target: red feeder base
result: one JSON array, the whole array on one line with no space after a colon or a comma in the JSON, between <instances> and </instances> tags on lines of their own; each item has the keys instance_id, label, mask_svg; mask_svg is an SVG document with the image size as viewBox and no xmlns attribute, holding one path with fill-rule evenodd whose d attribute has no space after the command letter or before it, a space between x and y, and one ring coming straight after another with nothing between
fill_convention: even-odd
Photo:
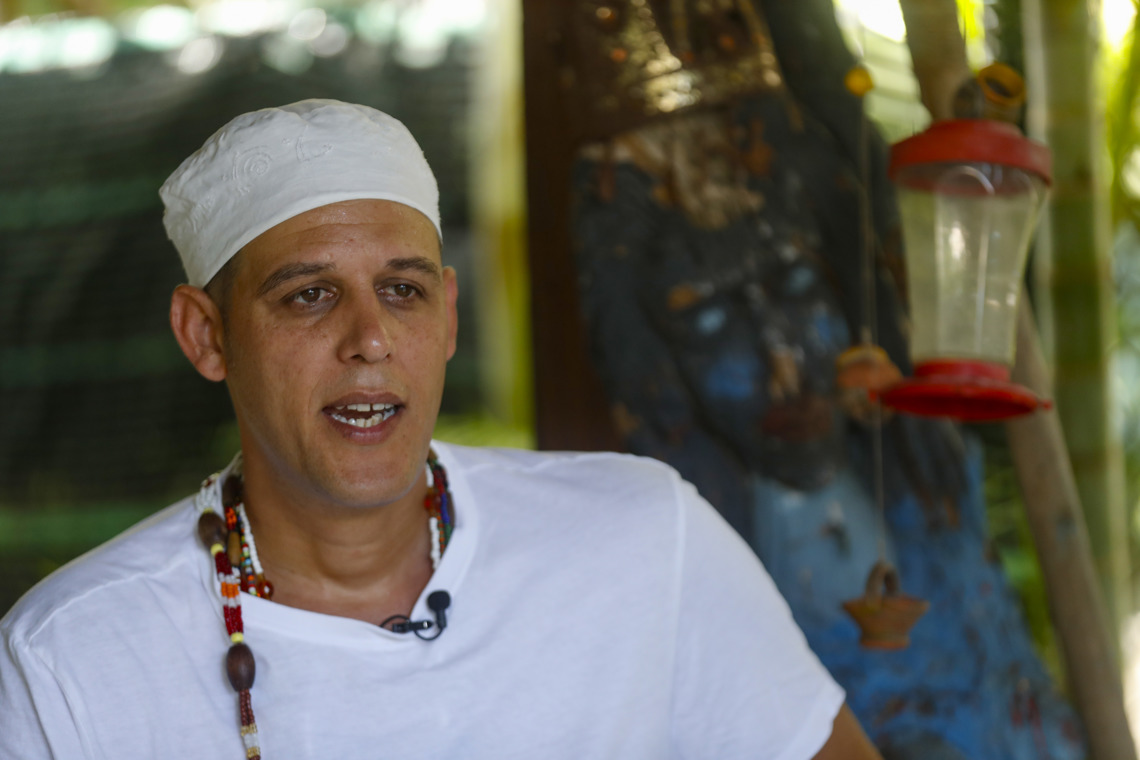
<instances>
[{"instance_id":1,"label":"red feeder base","mask_svg":"<svg viewBox=\"0 0 1140 760\"><path fill-rule=\"evenodd\" d=\"M882 392L879 397L884 405L899 411L919 416L952 418L964 421L980 422L1001 420L1033 412L1040 408L1051 408L1052 402L1037 396L1025 387L1009 382L1009 370L1004 365L978 361L934 360L916 365L913 378L908 378Z\"/></svg>"}]
</instances>

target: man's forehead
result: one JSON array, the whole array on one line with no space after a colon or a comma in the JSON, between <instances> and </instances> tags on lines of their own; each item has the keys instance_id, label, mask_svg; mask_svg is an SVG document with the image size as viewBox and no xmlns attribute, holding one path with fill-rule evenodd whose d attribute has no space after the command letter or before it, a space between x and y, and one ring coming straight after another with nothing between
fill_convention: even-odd
<instances>
[{"instance_id":1,"label":"man's forehead","mask_svg":"<svg viewBox=\"0 0 1140 760\"><path fill-rule=\"evenodd\" d=\"M357 267L362 263L376 271L416 272L437 279L441 278L440 243L433 224L418 210L387 200L360 199L330 204L304 212L282 222L251 241L242 251L246 277L255 281L259 295L267 293L287 281L300 277L325 274L332 275L345 273L349 260Z\"/></svg>"},{"instance_id":2,"label":"man's forehead","mask_svg":"<svg viewBox=\"0 0 1140 760\"><path fill-rule=\"evenodd\" d=\"M384 199L356 199L328 204L313 208L283 220L251 240L244 248L276 248L282 251L335 252L337 248L364 239L388 255L406 255L410 253L439 258L441 251L441 242L433 222L418 210L398 202Z\"/></svg>"}]
</instances>

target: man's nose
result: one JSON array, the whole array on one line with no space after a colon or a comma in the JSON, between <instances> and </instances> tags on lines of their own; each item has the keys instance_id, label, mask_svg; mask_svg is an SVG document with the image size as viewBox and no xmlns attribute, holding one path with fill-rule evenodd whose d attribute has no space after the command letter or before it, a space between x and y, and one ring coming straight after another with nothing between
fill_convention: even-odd
<instances>
[{"instance_id":1,"label":"man's nose","mask_svg":"<svg viewBox=\"0 0 1140 760\"><path fill-rule=\"evenodd\" d=\"M342 302L341 314L344 321L343 330L338 352L340 360L347 362L360 361L371 363L384 360L390 355L392 347L390 329L391 316L374 292L350 296Z\"/></svg>"}]
</instances>

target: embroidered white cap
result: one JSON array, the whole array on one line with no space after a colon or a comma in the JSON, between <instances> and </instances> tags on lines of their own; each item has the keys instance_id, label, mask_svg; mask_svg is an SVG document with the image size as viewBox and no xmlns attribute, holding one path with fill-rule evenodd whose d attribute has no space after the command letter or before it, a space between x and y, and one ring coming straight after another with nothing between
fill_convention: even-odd
<instances>
[{"instance_id":1,"label":"embroidered white cap","mask_svg":"<svg viewBox=\"0 0 1140 760\"><path fill-rule=\"evenodd\" d=\"M159 191L165 207L164 222L168 236L179 252L191 286L203 287L243 246L274 226L306 211L340 201L363 199L392 200L409 206L426 215L442 238L436 180L418 144L404 125L393 117L368 107L331 100L313 100L241 114L216 132L170 176Z\"/></svg>"}]
</instances>

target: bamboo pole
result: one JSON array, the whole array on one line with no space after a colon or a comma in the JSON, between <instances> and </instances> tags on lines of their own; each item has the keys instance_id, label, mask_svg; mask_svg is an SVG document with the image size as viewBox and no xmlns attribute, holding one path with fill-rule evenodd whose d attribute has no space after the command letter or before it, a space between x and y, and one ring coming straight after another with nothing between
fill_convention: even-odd
<instances>
[{"instance_id":1,"label":"bamboo pole","mask_svg":"<svg viewBox=\"0 0 1140 760\"><path fill-rule=\"evenodd\" d=\"M1060 641L1070 692L1085 726L1091 757L1097 760L1135 760L1137 755L1125 712L1119 665L1116 658L1116 643L1099 587L1080 501L1057 413L1043 410L1008 423L1006 428L1028 518L1044 578L1052 620ZM1050 395L1049 372L1043 356L1029 300L1023 292L1018 317L1017 358L1012 378L1040 395Z\"/></svg>"},{"instance_id":2,"label":"bamboo pole","mask_svg":"<svg viewBox=\"0 0 1140 760\"><path fill-rule=\"evenodd\" d=\"M921 100L934 121L953 118L953 101L957 90L964 81L971 77L965 46L959 27L959 14L956 0L900 0L915 75L919 83Z\"/></svg>"}]
</instances>

